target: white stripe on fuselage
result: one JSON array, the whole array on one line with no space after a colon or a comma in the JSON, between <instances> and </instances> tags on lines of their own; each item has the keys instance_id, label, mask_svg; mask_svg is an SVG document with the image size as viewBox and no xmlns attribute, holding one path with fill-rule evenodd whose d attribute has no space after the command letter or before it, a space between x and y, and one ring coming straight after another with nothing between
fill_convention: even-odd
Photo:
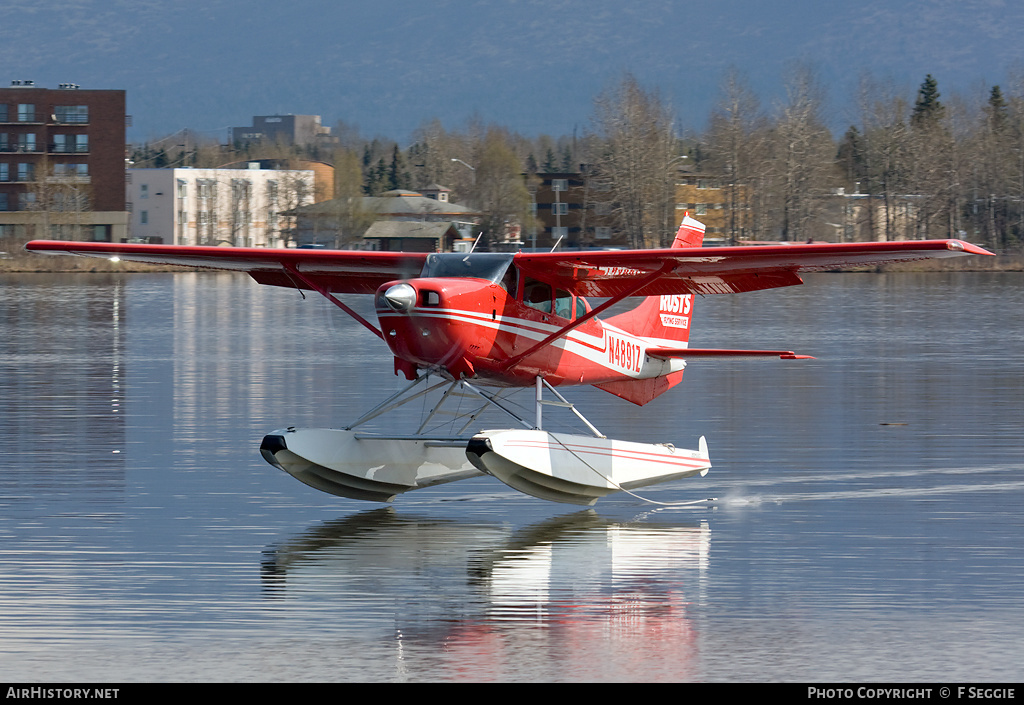
<instances>
[{"instance_id":1,"label":"white stripe on fuselage","mask_svg":"<svg viewBox=\"0 0 1024 705\"><path fill-rule=\"evenodd\" d=\"M660 376L685 368L685 361L677 358L668 360L651 358L646 355L647 348L658 347L686 347L687 343L676 340L638 336L602 321L597 322L602 328L602 337L594 336L575 329L550 344L617 373L640 379ZM417 310L412 314L421 318L446 320L477 325L487 329L522 337L538 342L565 327L521 318L501 316L493 317L484 313L474 313L456 309L438 309ZM637 365L620 364L610 359L609 344L615 345L615 339L637 346L641 362ZM377 314L382 323L389 319L406 319L406 314L385 312Z\"/></svg>"}]
</instances>

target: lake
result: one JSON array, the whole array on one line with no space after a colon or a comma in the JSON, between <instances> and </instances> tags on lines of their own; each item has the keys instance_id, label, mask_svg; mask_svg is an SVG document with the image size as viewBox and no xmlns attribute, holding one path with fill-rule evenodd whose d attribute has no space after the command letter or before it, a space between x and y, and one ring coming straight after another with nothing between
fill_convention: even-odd
<instances>
[{"instance_id":1,"label":"lake","mask_svg":"<svg viewBox=\"0 0 1024 705\"><path fill-rule=\"evenodd\" d=\"M257 450L264 434L285 426L342 426L401 386L386 346L327 302L230 274L172 274L11 274L0 277L0 392L5 448L0 458L0 675L7 682L300 681L791 681L1012 682L1024 679L1024 511L1024 275L1019 273L817 274L801 287L697 300L691 342L696 347L789 348L816 360L691 361L682 384L642 409L591 387L562 389L600 429L614 437L692 447L706 435L714 466L708 475L610 496L588 510L527 497L488 477L403 494L388 506L320 494L265 463Z\"/></svg>"}]
</instances>

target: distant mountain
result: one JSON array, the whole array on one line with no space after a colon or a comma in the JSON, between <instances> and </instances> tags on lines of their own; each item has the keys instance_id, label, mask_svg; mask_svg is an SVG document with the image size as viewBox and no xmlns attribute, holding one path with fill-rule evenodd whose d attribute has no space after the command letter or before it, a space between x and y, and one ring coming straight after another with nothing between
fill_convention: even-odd
<instances>
[{"instance_id":1,"label":"distant mountain","mask_svg":"<svg viewBox=\"0 0 1024 705\"><path fill-rule=\"evenodd\" d=\"M362 133L406 141L417 126L434 117L453 128L474 117L528 134L567 134L587 128L594 96L627 70L674 102L683 125L703 126L724 70L733 65L746 74L767 105L780 94L786 65L797 59L815 63L835 102L834 121L838 127L851 120L844 112L863 70L891 78L912 92L928 72L937 77L943 96L1007 81L1007 71L1024 59L1024 46L1014 35L1024 24L1024 4L995 0L863 0L858 4L797 0L774 4L756 0L635 0L510 0L500 3L459 0L367 2L271 2L267 0L6 0L0 7L0 83L28 79L48 88L67 81L89 88L126 88L133 121L129 139L144 140L189 127L225 140L228 127L247 125L252 115L280 113L320 114L328 126L338 120L358 125Z\"/></svg>"}]
</instances>

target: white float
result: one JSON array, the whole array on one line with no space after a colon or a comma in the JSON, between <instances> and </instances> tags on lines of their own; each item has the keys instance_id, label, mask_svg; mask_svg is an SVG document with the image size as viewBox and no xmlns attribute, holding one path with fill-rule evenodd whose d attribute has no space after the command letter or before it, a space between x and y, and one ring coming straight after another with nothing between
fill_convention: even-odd
<instances>
[{"instance_id":1,"label":"white float","mask_svg":"<svg viewBox=\"0 0 1024 705\"><path fill-rule=\"evenodd\" d=\"M264 437L260 450L268 462L310 486L328 493L354 499L389 502L397 495L408 491L477 476L481 474L466 457L466 439L386 437L339 429L312 428L302 429L290 428L276 431Z\"/></svg>"},{"instance_id":2,"label":"white float","mask_svg":"<svg viewBox=\"0 0 1024 705\"><path fill-rule=\"evenodd\" d=\"M472 437L465 453L477 468L521 492L546 500L590 506L608 494L695 475L706 475L711 466L706 440L701 436L698 450L684 450L669 444L644 444L597 437L551 433L543 430L486 430Z\"/></svg>"}]
</instances>

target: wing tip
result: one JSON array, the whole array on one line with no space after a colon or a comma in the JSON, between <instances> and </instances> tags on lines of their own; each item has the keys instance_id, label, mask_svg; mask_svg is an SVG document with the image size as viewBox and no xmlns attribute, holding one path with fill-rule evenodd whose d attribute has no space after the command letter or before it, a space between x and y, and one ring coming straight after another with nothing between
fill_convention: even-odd
<instances>
[{"instance_id":1,"label":"wing tip","mask_svg":"<svg viewBox=\"0 0 1024 705\"><path fill-rule=\"evenodd\" d=\"M996 256L996 254L980 246L958 239L946 240L946 248L951 251L968 254L991 256Z\"/></svg>"}]
</instances>

